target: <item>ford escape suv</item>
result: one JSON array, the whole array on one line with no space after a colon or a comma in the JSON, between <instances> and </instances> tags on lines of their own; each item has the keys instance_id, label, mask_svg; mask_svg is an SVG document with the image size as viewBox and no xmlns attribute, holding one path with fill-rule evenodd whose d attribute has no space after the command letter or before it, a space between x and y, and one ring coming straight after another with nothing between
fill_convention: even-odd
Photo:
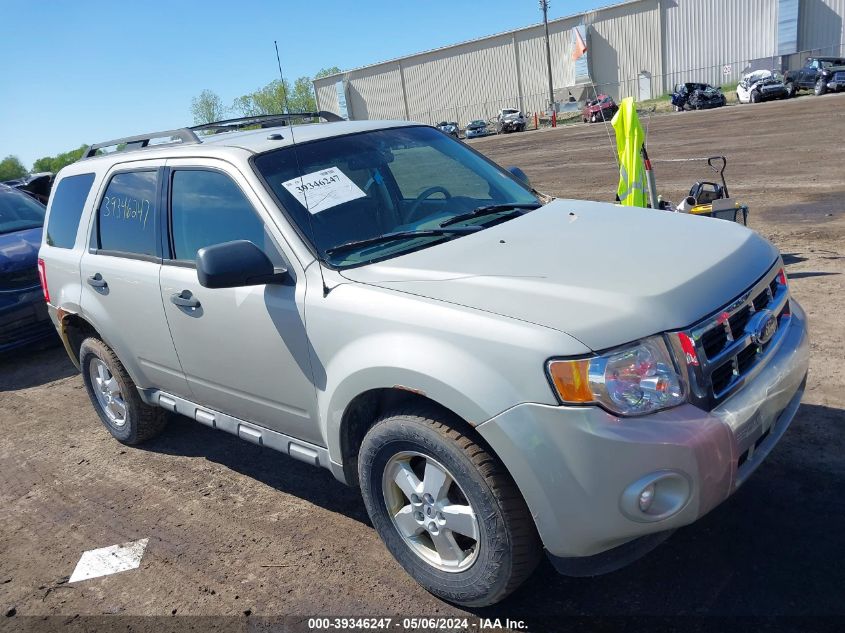
<instances>
[{"instance_id":1,"label":"ford escape suv","mask_svg":"<svg viewBox=\"0 0 845 633\"><path fill-rule=\"evenodd\" d=\"M92 146L82 159L60 171L49 205L39 264L49 313L106 429L119 441L134 445L158 434L172 412L331 471L341 481L360 488L372 523L397 561L430 592L460 605L481 606L501 600L529 576L544 551L561 572L581 576L611 571L643 554L680 526L693 522L730 496L765 459L793 419L804 389L809 355L805 313L791 295L778 250L761 236L733 222L590 202L547 198L519 177L433 127L406 122L342 121L290 126L273 116L120 139Z\"/></svg>"}]
</instances>

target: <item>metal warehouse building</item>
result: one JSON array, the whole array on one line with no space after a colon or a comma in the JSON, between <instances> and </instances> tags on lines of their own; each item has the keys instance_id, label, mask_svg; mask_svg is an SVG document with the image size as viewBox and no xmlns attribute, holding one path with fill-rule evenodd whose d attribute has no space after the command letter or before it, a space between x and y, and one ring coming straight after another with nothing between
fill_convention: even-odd
<instances>
[{"instance_id":1,"label":"metal warehouse building","mask_svg":"<svg viewBox=\"0 0 845 633\"><path fill-rule=\"evenodd\" d=\"M578 101L592 96L594 90L619 98L631 96L640 101L668 93L676 82L701 81L718 85L736 83L743 73L751 69L797 67L807 54L843 55L845 0L636 0L548 22L555 101L566 101L571 93ZM454 119L463 125L472 119L490 119L503 107L517 107L526 112L547 111L549 104L544 25L539 24L340 73L313 81L319 107L355 119L408 119L432 123ZM579 35L587 47L587 54L575 61L575 50Z\"/></svg>"}]
</instances>

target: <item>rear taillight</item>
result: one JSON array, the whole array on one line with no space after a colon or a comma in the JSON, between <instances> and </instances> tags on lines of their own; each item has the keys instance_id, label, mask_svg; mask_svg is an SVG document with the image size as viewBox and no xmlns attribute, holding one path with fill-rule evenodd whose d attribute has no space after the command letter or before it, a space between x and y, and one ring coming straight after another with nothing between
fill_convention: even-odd
<instances>
[{"instance_id":1,"label":"rear taillight","mask_svg":"<svg viewBox=\"0 0 845 633\"><path fill-rule=\"evenodd\" d=\"M46 302L50 303L50 297L48 288L47 283L45 263L43 259L39 258L37 263L38 267L39 276L42 289Z\"/></svg>"}]
</instances>

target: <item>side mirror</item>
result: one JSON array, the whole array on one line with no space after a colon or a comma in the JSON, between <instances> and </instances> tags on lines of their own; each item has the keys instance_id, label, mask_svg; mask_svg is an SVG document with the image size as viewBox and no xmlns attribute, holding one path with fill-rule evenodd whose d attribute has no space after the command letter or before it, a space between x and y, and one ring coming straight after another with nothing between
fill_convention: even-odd
<instances>
[{"instance_id":1,"label":"side mirror","mask_svg":"<svg viewBox=\"0 0 845 633\"><path fill-rule=\"evenodd\" d=\"M519 168L515 166L511 166L506 169L511 173L511 174L530 188L531 186L530 181L526 174Z\"/></svg>"},{"instance_id":2,"label":"side mirror","mask_svg":"<svg viewBox=\"0 0 845 633\"><path fill-rule=\"evenodd\" d=\"M199 283L205 288L230 288L284 282L287 277L287 270L283 268L274 268L273 264L266 254L253 243L246 240L236 240L206 247L199 250L196 259L196 266Z\"/></svg>"}]
</instances>

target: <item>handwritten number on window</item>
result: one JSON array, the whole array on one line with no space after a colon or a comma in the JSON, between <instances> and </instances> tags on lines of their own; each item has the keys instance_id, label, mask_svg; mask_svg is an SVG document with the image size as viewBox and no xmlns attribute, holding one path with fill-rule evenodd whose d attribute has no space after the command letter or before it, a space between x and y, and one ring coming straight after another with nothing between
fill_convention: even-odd
<instances>
[{"instance_id":1,"label":"handwritten number on window","mask_svg":"<svg viewBox=\"0 0 845 633\"><path fill-rule=\"evenodd\" d=\"M101 217L111 217L117 220L132 221L137 221L142 230L146 229L151 207L151 202L147 199L139 199L127 196L122 197L114 196L105 196L101 208Z\"/></svg>"}]
</instances>

